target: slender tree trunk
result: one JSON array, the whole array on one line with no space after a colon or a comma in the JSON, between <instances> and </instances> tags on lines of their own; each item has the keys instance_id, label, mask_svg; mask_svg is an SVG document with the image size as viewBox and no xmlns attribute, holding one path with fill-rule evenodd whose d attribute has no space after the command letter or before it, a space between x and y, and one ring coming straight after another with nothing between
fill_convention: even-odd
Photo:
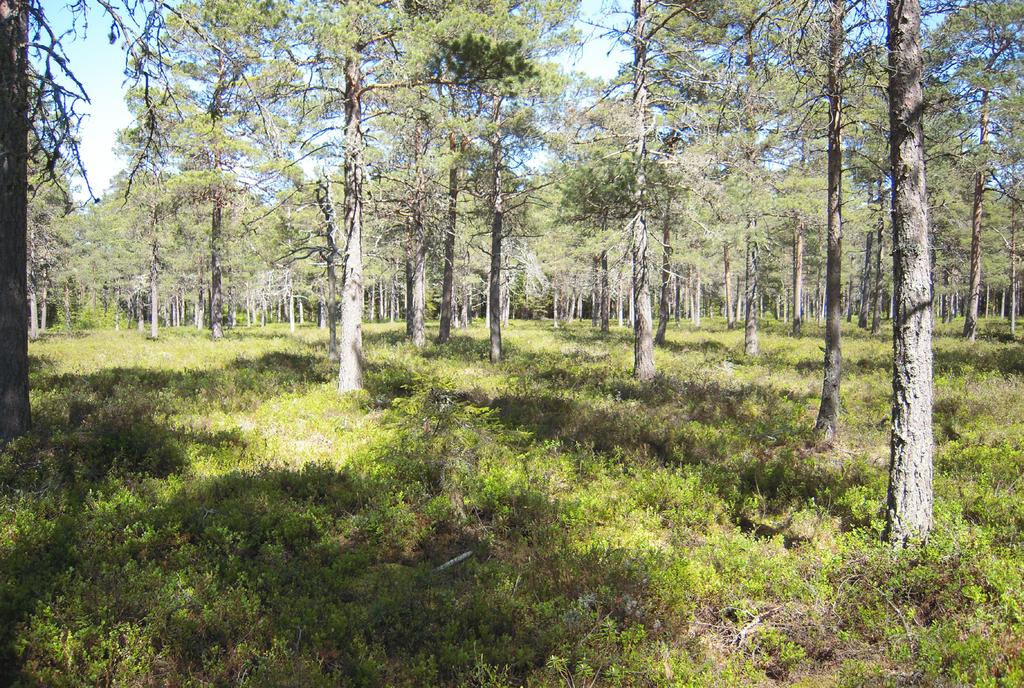
<instances>
[{"instance_id":1,"label":"slender tree trunk","mask_svg":"<svg viewBox=\"0 0 1024 688\"><path fill-rule=\"evenodd\" d=\"M150 336L153 340L158 338L159 287L158 279L159 275L158 268L159 265L158 244L155 240L152 244L152 249L150 265L150 282L149 286L150 296Z\"/></svg>"},{"instance_id":2,"label":"slender tree trunk","mask_svg":"<svg viewBox=\"0 0 1024 688\"><path fill-rule=\"evenodd\" d=\"M724 282L724 296L725 308L724 308L728 329L734 328L734 317L732 305L732 280L730 256L730 248L729 244L725 244L723 250Z\"/></svg>"},{"instance_id":3,"label":"slender tree trunk","mask_svg":"<svg viewBox=\"0 0 1024 688\"><path fill-rule=\"evenodd\" d=\"M504 208L504 197L502 185L502 156L500 135L496 131L491 142L491 174L492 178L491 201L491 248L488 293L488 314L490 347L489 356L491 363L497 363L501 361L503 353L501 326L502 309L501 296L501 272ZM493 119L496 130L500 119L501 97L495 97Z\"/></svg>"},{"instance_id":4,"label":"slender tree trunk","mask_svg":"<svg viewBox=\"0 0 1024 688\"><path fill-rule=\"evenodd\" d=\"M29 2L25 0L0 0L0 446L28 431L31 423L28 370L27 273L27 243L28 81L28 60L27 55Z\"/></svg>"},{"instance_id":5,"label":"slender tree trunk","mask_svg":"<svg viewBox=\"0 0 1024 688\"><path fill-rule=\"evenodd\" d=\"M44 272L43 281L44 279L41 295L41 308L39 329L41 333L47 332L48 324L48 289L47 278Z\"/></svg>"},{"instance_id":6,"label":"slender tree trunk","mask_svg":"<svg viewBox=\"0 0 1024 688\"><path fill-rule=\"evenodd\" d=\"M659 346L664 345L670 313L671 260L672 256L669 207L666 203L662 231L662 254L661 277L659 300L659 320L654 343Z\"/></svg>"},{"instance_id":7,"label":"slender tree trunk","mask_svg":"<svg viewBox=\"0 0 1024 688\"><path fill-rule=\"evenodd\" d=\"M981 243L983 202L987 173L986 169L980 169L975 173L971 223L972 230L971 237L970 268L968 301L963 336L971 341L976 340L981 278L981 258L982 250ZM979 126L979 143L982 147L986 143L988 134L989 110L988 105L989 93L986 89L982 93L981 110Z\"/></svg>"},{"instance_id":8,"label":"slender tree trunk","mask_svg":"<svg viewBox=\"0 0 1024 688\"><path fill-rule=\"evenodd\" d=\"M872 334L879 334L881 330L881 317L883 293L882 258L883 249L885 208L881 180L878 184L879 215L877 220L875 250L875 264L874 285L872 301L872 325L871 330Z\"/></svg>"},{"instance_id":9,"label":"slender tree trunk","mask_svg":"<svg viewBox=\"0 0 1024 688\"><path fill-rule=\"evenodd\" d=\"M701 328L702 294L702 283L701 272L699 266L695 265L693 269L694 271L694 293L693 297L694 303L693 316L692 321L695 328Z\"/></svg>"},{"instance_id":10,"label":"slender tree trunk","mask_svg":"<svg viewBox=\"0 0 1024 688\"><path fill-rule=\"evenodd\" d=\"M794 226L793 249L793 275L792 279L793 285L793 311L792 332L794 337L800 337L802 332L803 290L803 263L804 241L804 230L802 220L796 219Z\"/></svg>"},{"instance_id":11,"label":"slender tree trunk","mask_svg":"<svg viewBox=\"0 0 1024 688\"><path fill-rule=\"evenodd\" d=\"M345 181L345 226L346 240L341 305L341 328L339 346L339 391L344 392L363 389L362 323L363 307L362 221L363 185L363 133L361 129L362 99L362 75L358 57L345 60L345 88L344 101L345 135L344 165Z\"/></svg>"},{"instance_id":12,"label":"slender tree trunk","mask_svg":"<svg viewBox=\"0 0 1024 688\"><path fill-rule=\"evenodd\" d=\"M417 129L414 142L415 152L414 166L415 170L415 187L413 191L411 234L410 238L412 247L410 317L412 344L418 348L426 344L425 322L426 296L426 232L424 223L426 190L426 180L423 168L422 157L425 153L426 144L421 130Z\"/></svg>"},{"instance_id":13,"label":"slender tree trunk","mask_svg":"<svg viewBox=\"0 0 1024 688\"><path fill-rule=\"evenodd\" d=\"M319 181L317 192L317 201L325 222L326 251L324 256L326 265L327 283L326 319L329 332L328 353L329 359L335 361L339 360L337 337L337 287L336 264L339 253L337 242L337 224L330 179L324 178Z\"/></svg>"},{"instance_id":14,"label":"slender tree trunk","mask_svg":"<svg viewBox=\"0 0 1024 688\"><path fill-rule=\"evenodd\" d=\"M222 271L221 258L223 250L222 224L224 200L222 188L218 187L214 189L211 222L211 237L210 242L211 260L210 324L212 337L217 340L223 337L223 330Z\"/></svg>"},{"instance_id":15,"label":"slender tree trunk","mask_svg":"<svg viewBox=\"0 0 1024 688\"><path fill-rule=\"evenodd\" d=\"M27 277L27 293L29 309L29 339L35 341L39 335L37 305L35 282L33 275L29 274Z\"/></svg>"},{"instance_id":16,"label":"slender tree trunk","mask_svg":"<svg viewBox=\"0 0 1024 688\"><path fill-rule=\"evenodd\" d=\"M601 332L608 333L610 329L610 291L609 280L608 259L607 250L602 250L600 255L601 275L601 305L600 324Z\"/></svg>"},{"instance_id":17,"label":"slender tree trunk","mask_svg":"<svg viewBox=\"0 0 1024 688\"><path fill-rule=\"evenodd\" d=\"M453 315L455 244L457 225L457 207L459 187L458 165L453 161L448 171L448 197L447 220L444 239L444 258L438 342L445 343L449 340ZM456 134L449 134L449 146L453 159L457 151Z\"/></svg>"},{"instance_id":18,"label":"slender tree trunk","mask_svg":"<svg viewBox=\"0 0 1024 688\"><path fill-rule=\"evenodd\" d=\"M648 0L633 0L634 20L632 40L634 54L633 93L634 143L635 148L636 184L634 195L634 217L630 225L630 242L632 262L632 276L634 321L634 376L640 380L649 380L655 377L654 345L652 333L651 303L648 282L648 258L647 254L648 236L646 209L646 184L647 144L649 123L648 98L648 38L647 34Z\"/></svg>"},{"instance_id":19,"label":"slender tree trunk","mask_svg":"<svg viewBox=\"0 0 1024 688\"><path fill-rule=\"evenodd\" d=\"M290 333L294 334L296 329L295 304L295 297L293 287L293 280L290 268L286 273L286 290L287 308Z\"/></svg>"},{"instance_id":20,"label":"slender tree trunk","mask_svg":"<svg viewBox=\"0 0 1024 688\"><path fill-rule=\"evenodd\" d=\"M826 300L827 316L826 320L822 394L815 429L831 439L837 435L840 404L841 363L841 331L842 203L842 89L841 76L844 35L845 0L830 0L828 85L829 114L827 155L828 175L828 194Z\"/></svg>"},{"instance_id":21,"label":"slender tree trunk","mask_svg":"<svg viewBox=\"0 0 1024 688\"><path fill-rule=\"evenodd\" d=\"M864 263L861 277L860 292L860 306L858 318L858 328L867 329L870 306L871 289L870 291L871 277L872 248L874 237L874 230L871 230L866 233L865 242Z\"/></svg>"},{"instance_id":22,"label":"slender tree trunk","mask_svg":"<svg viewBox=\"0 0 1024 688\"><path fill-rule=\"evenodd\" d=\"M748 221L748 233L746 241L747 248L746 269L745 325L744 334L744 350L746 355L750 357L757 357L759 353L759 347L756 310L758 289L758 267L759 261L757 241L752 236L756 227L756 221L751 217Z\"/></svg>"},{"instance_id":23,"label":"slender tree trunk","mask_svg":"<svg viewBox=\"0 0 1024 688\"><path fill-rule=\"evenodd\" d=\"M1012 202L1010 205L1010 333L1013 337L1017 335L1017 204Z\"/></svg>"},{"instance_id":24,"label":"slender tree trunk","mask_svg":"<svg viewBox=\"0 0 1024 688\"><path fill-rule=\"evenodd\" d=\"M923 53L920 40L921 11L919 0L888 0L890 151L893 186L892 201L895 315L893 324L894 338L893 398L890 471L887 498L887 526L883 537L897 548L928 538L932 525L933 438L932 433L932 303L930 247L922 115L924 107L923 79Z\"/></svg>"}]
</instances>

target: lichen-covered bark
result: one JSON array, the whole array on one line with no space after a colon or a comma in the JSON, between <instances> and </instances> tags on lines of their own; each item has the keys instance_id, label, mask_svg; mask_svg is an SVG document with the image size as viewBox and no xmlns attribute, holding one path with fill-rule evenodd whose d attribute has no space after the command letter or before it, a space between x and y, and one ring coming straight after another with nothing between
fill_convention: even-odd
<instances>
[{"instance_id":1,"label":"lichen-covered bark","mask_svg":"<svg viewBox=\"0 0 1024 688\"><path fill-rule=\"evenodd\" d=\"M923 57L920 39L921 10L919 0L888 0L890 151L893 188L892 201L895 312L893 320L893 398L891 428L891 454L887 500L887 526L883 537L894 546L901 547L926 539L932 527L933 492L932 379L932 310L931 269L925 170L923 121Z\"/></svg>"}]
</instances>

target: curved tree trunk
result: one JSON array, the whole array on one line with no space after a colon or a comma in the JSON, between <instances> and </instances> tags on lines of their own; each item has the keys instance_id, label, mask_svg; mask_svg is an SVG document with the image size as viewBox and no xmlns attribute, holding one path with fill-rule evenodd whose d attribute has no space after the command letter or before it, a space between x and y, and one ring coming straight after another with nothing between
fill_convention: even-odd
<instances>
[{"instance_id":1,"label":"curved tree trunk","mask_svg":"<svg viewBox=\"0 0 1024 688\"><path fill-rule=\"evenodd\" d=\"M929 229L922 116L924 105L923 84L923 57L920 35L921 12L919 0L889 0L887 13L889 60L890 155L893 185L892 202L895 312L893 322L893 401L891 425L891 456L887 497L887 524L883 537L894 546L901 547L926 539L932 527L933 478L932 392L932 301Z\"/></svg>"}]
</instances>

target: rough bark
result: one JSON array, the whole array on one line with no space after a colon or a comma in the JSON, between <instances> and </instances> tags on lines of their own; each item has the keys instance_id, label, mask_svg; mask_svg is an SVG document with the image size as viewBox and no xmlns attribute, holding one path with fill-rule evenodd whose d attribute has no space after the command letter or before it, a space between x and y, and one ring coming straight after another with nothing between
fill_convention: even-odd
<instances>
[{"instance_id":1,"label":"rough bark","mask_svg":"<svg viewBox=\"0 0 1024 688\"><path fill-rule=\"evenodd\" d=\"M159 283L159 247L158 242L154 240L152 244L149 281L150 299L150 338L154 339L158 339Z\"/></svg>"},{"instance_id":2,"label":"rough bark","mask_svg":"<svg viewBox=\"0 0 1024 688\"><path fill-rule=\"evenodd\" d=\"M744 350L746 355L750 357L757 357L759 353L759 347L756 310L758 289L759 246L752 236L757 222L751 218L748 222L748 236L746 242L746 293L745 297Z\"/></svg>"},{"instance_id":3,"label":"rough bark","mask_svg":"<svg viewBox=\"0 0 1024 688\"><path fill-rule=\"evenodd\" d=\"M659 346L664 345L670 314L671 261L672 255L670 224L670 214L667 204L666 206L663 220L662 235L662 258L659 303L659 320L654 343Z\"/></svg>"},{"instance_id":4,"label":"rough bark","mask_svg":"<svg viewBox=\"0 0 1024 688\"><path fill-rule=\"evenodd\" d=\"M845 0L833 0L830 4L828 82L829 120L827 134L827 171L828 175L827 212L826 319L822 394L815 429L830 439L837 434L840 405L841 367L841 284L842 252L842 151L841 147L842 103L841 65L844 33Z\"/></svg>"},{"instance_id":5,"label":"rough bark","mask_svg":"<svg viewBox=\"0 0 1024 688\"><path fill-rule=\"evenodd\" d=\"M794 225L793 250L793 301L792 308L793 312L792 331L793 336L798 337L802 334L803 288L803 263L804 241L804 229L802 221L797 220Z\"/></svg>"},{"instance_id":6,"label":"rough bark","mask_svg":"<svg viewBox=\"0 0 1024 688\"><path fill-rule=\"evenodd\" d=\"M730 248L729 244L725 244L723 251L724 283L724 297L725 305L724 309L727 323L727 328L731 330L734 326L734 313L732 305L733 298L732 291L732 279L730 255Z\"/></svg>"},{"instance_id":7,"label":"rough bark","mask_svg":"<svg viewBox=\"0 0 1024 688\"><path fill-rule=\"evenodd\" d=\"M337 329L336 325L337 317L337 283L336 268L337 258L339 254L337 242L337 223L331 188L331 183L329 179L325 178L318 183L317 201L324 219L326 247L324 258L326 265L327 287L326 322L329 331L328 354L330 360L338 360Z\"/></svg>"},{"instance_id":8,"label":"rough bark","mask_svg":"<svg viewBox=\"0 0 1024 688\"><path fill-rule=\"evenodd\" d=\"M895 311L893 321L893 349L894 353L889 482L887 494L887 525L883 537L894 546L901 547L926 539L932 527L933 438L932 433L932 301L928 209L926 188L923 122L923 57L920 39L921 10L919 0L889 0L887 13L889 60L890 155L892 182L892 207Z\"/></svg>"},{"instance_id":9,"label":"rough bark","mask_svg":"<svg viewBox=\"0 0 1024 688\"><path fill-rule=\"evenodd\" d=\"M439 331L437 339L438 343L445 343L450 339L451 327L453 318L454 272L455 243L457 224L457 210L459 187L459 179L457 163L453 162L448 171L448 203L444 242L444 256ZM454 134L450 134L449 139L450 151L454 159L457 149L456 138Z\"/></svg>"},{"instance_id":10,"label":"rough bark","mask_svg":"<svg viewBox=\"0 0 1024 688\"><path fill-rule=\"evenodd\" d=\"M29 2L22 0L0 0L0 446L28 431L31 421L28 372L28 331L26 294L27 288L27 147L28 140L27 35Z\"/></svg>"},{"instance_id":11,"label":"rough bark","mask_svg":"<svg viewBox=\"0 0 1024 688\"><path fill-rule=\"evenodd\" d=\"M611 300L609 283L608 254L607 250L602 250L600 255L601 277L601 302L600 325L601 332L606 333L610 331L610 316Z\"/></svg>"},{"instance_id":12,"label":"rough bark","mask_svg":"<svg viewBox=\"0 0 1024 688\"><path fill-rule=\"evenodd\" d=\"M500 137L496 131L491 141L491 247L488 294L489 358L492 364L500 362L503 354L501 326L502 309L501 296L501 257L503 235L504 203L502 172L502 154ZM500 120L501 98L497 96L494 100L493 120L496 125Z\"/></svg>"},{"instance_id":13,"label":"rough bark","mask_svg":"<svg viewBox=\"0 0 1024 688\"><path fill-rule=\"evenodd\" d=\"M981 279L981 259L982 249L981 245L983 202L987 171L983 168L975 172L971 221L972 230L971 235L970 268L968 301L963 336L972 342L976 339ZM984 146L988 137L989 110L988 105L989 93L986 89L982 94L979 128L979 145Z\"/></svg>"},{"instance_id":14,"label":"rough bark","mask_svg":"<svg viewBox=\"0 0 1024 688\"><path fill-rule=\"evenodd\" d=\"M633 0L634 21L632 41L634 54L633 87L634 149L636 172L634 199L635 215L630 224L630 242L632 262L632 299L634 322L634 376L640 380L650 380L655 376L654 347L652 328L651 302L648 284L648 258L647 254L648 236L646 212L646 168L649 108L647 40L648 0Z\"/></svg>"},{"instance_id":15,"label":"rough bark","mask_svg":"<svg viewBox=\"0 0 1024 688\"><path fill-rule=\"evenodd\" d=\"M345 205L345 224L346 244L344 253L341 304L341 324L339 342L339 391L346 392L361 389L363 385L362 322L364 293L363 288L362 239L363 169L363 133L361 127L362 103L362 74L358 59L350 57L345 62L344 118L345 136L344 167Z\"/></svg>"},{"instance_id":16,"label":"rough bark","mask_svg":"<svg viewBox=\"0 0 1024 688\"><path fill-rule=\"evenodd\" d=\"M872 248L875 232L873 230L866 232L865 241L864 263L861 277L860 292L860 309L858 317L858 327L866 330L868 323L868 315L870 308L871 287L870 289L872 270L871 271L872 253Z\"/></svg>"},{"instance_id":17,"label":"rough bark","mask_svg":"<svg viewBox=\"0 0 1024 688\"><path fill-rule=\"evenodd\" d=\"M415 147L415 184L412 208L411 237L411 299L410 307L411 340L415 347L422 347L426 344L425 321L426 295L426 260L427 246L424 220L425 210L426 181L421 158L425 144L421 133L417 132Z\"/></svg>"},{"instance_id":18,"label":"rough bark","mask_svg":"<svg viewBox=\"0 0 1024 688\"><path fill-rule=\"evenodd\" d=\"M217 339L223 338L223 319L222 272L221 258L223 250L223 215L224 199L222 191L218 186L213 193L213 202L211 220L210 249L211 255L210 323L212 338Z\"/></svg>"},{"instance_id":19,"label":"rough bark","mask_svg":"<svg viewBox=\"0 0 1024 688\"><path fill-rule=\"evenodd\" d=\"M872 319L871 334L877 334L881 333L881 318L883 291L882 260L884 233L884 201L882 193L882 185L879 181L878 190L879 213L876 228L874 284L872 302Z\"/></svg>"}]
</instances>

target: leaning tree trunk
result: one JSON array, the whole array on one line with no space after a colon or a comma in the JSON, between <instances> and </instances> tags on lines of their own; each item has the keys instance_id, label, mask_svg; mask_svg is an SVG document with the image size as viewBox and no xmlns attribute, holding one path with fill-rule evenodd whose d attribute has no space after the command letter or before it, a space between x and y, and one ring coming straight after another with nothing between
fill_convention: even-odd
<instances>
[{"instance_id":1,"label":"leaning tree trunk","mask_svg":"<svg viewBox=\"0 0 1024 688\"><path fill-rule=\"evenodd\" d=\"M632 41L634 54L633 89L634 146L636 172L634 198L634 216L630 225L630 242L632 262L632 291L634 315L634 376L640 380L651 380L655 375L654 349L650 295L648 285L648 258L647 254L648 236L646 213L646 166L649 119L648 104L648 43L647 28L648 0L634 0L634 21Z\"/></svg>"},{"instance_id":2,"label":"leaning tree trunk","mask_svg":"<svg viewBox=\"0 0 1024 688\"><path fill-rule=\"evenodd\" d=\"M802 220L796 219L794 226L793 251L793 298L792 309L793 313L792 330L793 336L800 337L802 332L803 292L803 263L804 241L804 230Z\"/></svg>"},{"instance_id":3,"label":"leaning tree trunk","mask_svg":"<svg viewBox=\"0 0 1024 688\"><path fill-rule=\"evenodd\" d=\"M890 152L892 182L892 207L895 311L893 321L894 358L889 481L887 496L887 522L884 538L894 546L901 547L926 539L932 526L933 437L932 432L932 300L928 208L922 114L924 108L923 79L923 56L920 39L921 10L919 0L888 0Z\"/></svg>"},{"instance_id":4,"label":"leaning tree trunk","mask_svg":"<svg viewBox=\"0 0 1024 688\"><path fill-rule=\"evenodd\" d=\"M986 179L986 170L980 169L975 173L971 223L972 230L971 237L969 292L963 336L973 342L976 338L979 307L981 276L981 241L983 202ZM982 94L979 130L979 145L984 146L987 140L989 115L988 107L989 93L986 89Z\"/></svg>"},{"instance_id":5,"label":"leaning tree trunk","mask_svg":"<svg viewBox=\"0 0 1024 688\"><path fill-rule=\"evenodd\" d=\"M459 186L459 180L457 163L453 161L448 171L448 203L444 242L444 256L439 331L437 339L438 343L446 343L450 338L453 315L455 242L457 225L457 210ZM449 147L453 158L457 151L456 138L454 134L449 134Z\"/></svg>"},{"instance_id":6,"label":"leaning tree trunk","mask_svg":"<svg viewBox=\"0 0 1024 688\"><path fill-rule=\"evenodd\" d=\"M822 394L815 429L829 438L836 436L840 404L841 362L841 313L842 221L841 214L842 192L842 161L841 138L842 116L842 87L840 78L844 31L845 0L832 0L830 4L828 83L829 114L827 152L828 185L827 252L826 279L826 320Z\"/></svg>"},{"instance_id":7,"label":"leaning tree trunk","mask_svg":"<svg viewBox=\"0 0 1024 688\"><path fill-rule=\"evenodd\" d=\"M752 235L756 226L756 221L751 218L748 222L747 250L746 255L746 293L744 301L745 309L744 349L745 355L756 358L759 354L759 347L756 309L758 290L758 280L759 248L756 241Z\"/></svg>"},{"instance_id":8,"label":"leaning tree trunk","mask_svg":"<svg viewBox=\"0 0 1024 688\"><path fill-rule=\"evenodd\" d=\"M662 231L662 256L661 277L659 301L659 320L654 343L659 346L664 345L670 313L671 263L672 253L670 227L670 215L668 205L666 205Z\"/></svg>"},{"instance_id":9,"label":"leaning tree trunk","mask_svg":"<svg viewBox=\"0 0 1024 688\"><path fill-rule=\"evenodd\" d=\"M30 426L27 303L27 245L28 69L27 47L29 3L25 0L0 0L0 445L26 433Z\"/></svg>"},{"instance_id":10,"label":"leaning tree trunk","mask_svg":"<svg viewBox=\"0 0 1024 688\"><path fill-rule=\"evenodd\" d=\"M361 328L364 296L361 242L362 238L363 136L361 128L362 94L362 76L360 64L356 59L348 58L345 62L345 87L344 108L346 145L344 153L345 217L346 244L344 254L341 308L341 328L339 346L339 391L346 392L361 389L363 385L362 333Z\"/></svg>"}]
</instances>

